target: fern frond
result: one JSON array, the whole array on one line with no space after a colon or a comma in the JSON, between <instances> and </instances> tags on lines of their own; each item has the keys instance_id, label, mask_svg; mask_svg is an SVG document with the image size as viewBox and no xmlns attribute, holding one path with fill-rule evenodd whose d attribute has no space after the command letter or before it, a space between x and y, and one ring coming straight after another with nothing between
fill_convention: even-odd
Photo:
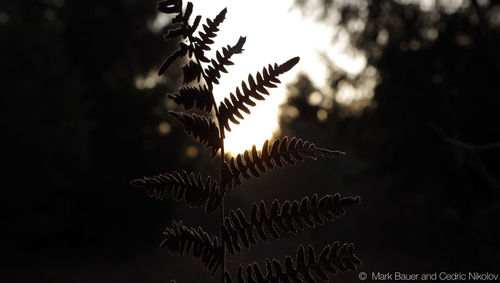
<instances>
[{"instance_id":1,"label":"fern frond","mask_svg":"<svg viewBox=\"0 0 500 283\"><path fill-rule=\"evenodd\" d=\"M307 158L313 159L322 158L337 158L346 154L340 151L334 151L322 148L318 148L314 143L293 137L289 141L287 137L275 140L270 150L269 145L269 139L264 142L260 156L258 153L255 144L250 151L246 150L243 154L238 154L235 159L233 156L228 163L224 161L223 174L223 187L227 187L231 190L233 182L238 185L242 183L240 177L248 179L251 175L257 177L269 170L276 168L282 168L284 164L295 165L297 161L301 161Z\"/></svg>"},{"instance_id":2,"label":"fern frond","mask_svg":"<svg viewBox=\"0 0 500 283\"><path fill-rule=\"evenodd\" d=\"M231 254L242 251L240 243L247 248L256 243L255 231L261 240L267 241L272 237L276 239L280 238L279 232L287 234L296 234L298 230L303 231L305 226L312 228L318 225L323 225L327 222L331 222L342 217L345 213L344 207L360 203L360 197L342 197L337 193L334 195L324 195L318 202L318 197L316 193L310 198L306 196L300 202L296 200L292 202L288 201L281 203L276 199L272 202L269 213L263 200L257 205L255 202L252 207L250 221L248 221L241 209L231 210L229 212L230 217L226 217L222 230L222 239Z\"/></svg>"},{"instance_id":3,"label":"fern frond","mask_svg":"<svg viewBox=\"0 0 500 283\"><path fill-rule=\"evenodd\" d=\"M203 111L209 114L212 108L213 102L211 97L211 93L206 86L201 86L199 87L184 87L179 90L179 94L167 94L168 97L172 99L178 104L183 106L187 110L188 110L194 107L198 110Z\"/></svg>"},{"instance_id":4,"label":"fern frond","mask_svg":"<svg viewBox=\"0 0 500 283\"><path fill-rule=\"evenodd\" d=\"M204 52L212 49L208 46L214 43L212 39L216 37L216 32L219 32L218 26L224 21L227 10L225 7L213 20L208 19L206 20L207 24L203 25L203 31L199 31L198 36L192 36L193 44L193 48L191 53L195 55L197 60L203 62L208 63L211 61L205 56Z\"/></svg>"},{"instance_id":5,"label":"fern frond","mask_svg":"<svg viewBox=\"0 0 500 283\"><path fill-rule=\"evenodd\" d=\"M183 40L191 36L194 32L198 26L201 20L201 16L197 16L192 26L188 24L188 20L184 17L183 17L179 20L183 23L181 27L176 29L171 29L167 31L168 32L163 35L163 39L167 40L172 39L179 36L183 36Z\"/></svg>"},{"instance_id":6,"label":"fern frond","mask_svg":"<svg viewBox=\"0 0 500 283\"><path fill-rule=\"evenodd\" d=\"M172 54L163 62L158 71L158 75L162 75L170 66L175 60L186 55L189 49L189 46L183 43L179 43L180 49L177 50L177 51Z\"/></svg>"},{"instance_id":7,"label":"fern frond","mask_svg":"<svg viewBox=\"0 0 500 283\"><path fill-rule=\"evenodd\" d=\"M353 244L349 244L345 243L341 245L337 241L332 244L324 247L317 258L316 253L312 246L308 244L307 255L304 246L300 245L295 258L295 263L290 255L285 256L284 265L275 259L270 260L266 257L266 273L264 274L257 263L249 264L246 270L240 265L236 279L234 281L228 272L225 273L225 283L268 282L317 282L316 279L323 281L329 281L329 274L335 274L338 272L344 272L350 270L356 270L357 266L362 264L360 260L353 254Z\"/></svg>"},{"instance_id":8,"label":"fern frond","mask_svg":"<svg viewBox=\"0 0 500 283\"><path fill-rule=\"evenodd\" d=\"M130 184L134 187L146 190L149 197L153 197L160 200L167 199L172 199L179 202L184 201L190 207L204 207L206 214L211 215L221 206L220 201L221 195L220 188L217 184L210 176L204 180L200 174L188 173L185 171L179 172L175 171L171 173L166 173L151 177L145 177L131 181Z\"/></svg>"},{"instance_id":9,"label":"fern frond","mask_svg":"<svg viewBox=\"0 0 500 283\"><path fill-rule=\"evenodd\" d=\"M219 237L211 237L201 228L187 227L180 221L165 229L161 246L168 249L170 253L181 255L192 255L200 259L213 275L221 265L223 281L228 282L314 282L328 279L329 273L334 274L340 271L355 270L362 262L353 254L353 245L334 243L323 248L317 257L313 247L300 245L295 256L286 255L282 263L275 259L265 259L266 265L264 270L255 262L245 267L240 265L235 281L226 270L226 249L233 255L254 244L259 240L267 241L272 238L279 239L282 234L295 234L306 227L313 228L341 218L345 213L345 208L360 202L360 197L342 197L337 193L319 198L317 194L297 200L279 202L276 198L268 207L263 200L253 204L248 219L240 208L231 209L225 217L224 198L226 192L252 176L258 177L268 171L297 163L305 159L338 158L346 153L321 148L308 141L286 137L275 140L271 145L267 139L258 153L256 146L227 160L221 155L220 187L211 177L206 178L185 171L166 173L151 177L145 177L131 181L132 186L146 190L149 196L162 200L169 199L185 203L190 207L203 207L207 215L213 214L216 210L220 210L220 223L221 233ZM280 65L275 63L254 74L250 74L220 105L216 105L213 93L214 84L219 84L222 73L227 73L227 66L233 65L233 55L242 53L246 38L241 36L233 46L229 45L216 52L215 58L208 59L204 51L209 51L226 16L227 8L223 9L212 19L207 19L205 24L201 24L201 16L193 17L193 4L189 1L184 10L182 0L159 0L158 9L162 13L175 14L170 29L163 35L164 39L180 39L178 49L161 64L157 74L162 75L178 58L187 58L188 63L182 66L184 86L177 93L167 95L186 110L195 109L210 114L215 110L216 118L209 115L172 112L168 112L182 123L187 134L212 150L212 159L224 145L224 129L230 132L229 122L237 124L244 119L243 112L250 114L250 107L256 106L257 100L264 100L270 88L276 88L280 81L278 77L287 72L299 62L299 57L292 58Z\"/></svg>"},{"instance_id":10,"label":"fern frond","mask_svg":"<svg viewBox=\"0 0 500 283\"><path fill-rule=\"evenodd\" d=\"M188 63L183 66L182 65L183 79L183 84L187 84L195 80L198 82L200 81L202 74L202 67L197 63L192 60L191 59Z\"/></svg>"},{"instance_id":11,"label":"fern frond","mask_svg":"<svg viewBox=\"0 0 500 283\"><path fill-rule=\"evenodd\" d=\"M202 144L212 149L212 157L214 157L221 146L222 142L221 138L219 136L219 129L215 123L209 118L204 117L196 114L182 113L177 112L169 111L169 114L181 121L184 126L185 132L192 137L198 141Z\"/></svg>"},{"instance_id":12,"label":"fern frond","mask_svg":"<svg viewBox=\"0 0 500 283\"><path fill-rule=\"evenodd\" d=\"M220 11L218 15L212 20L207 18L205 26L204 24L203 27L203 33L201 30L199 33L199 38L195 39L197 44L199 48L206 51L210 50L210 49L209 45L215 43L212 39L216 37L216 32L218 32L219 31L218 26L224 21L226 13L227 13L227 8L224 8L224 9Z\"/></svg>"},{"instance_id":13,"label":"fern frond","mask_svg":"<svg viewBox=\"0 0 500 283\"><path fill-rule=\"evenodd\" d=\"M257 104L251 99L262 100L266 99L260 94L269 95L269 93L265 88L274 88L278 86L274 85L281 82L276 77L288 71L299 62L300 58L299 57L295 57L280 65L274 64L274 66L269 65L267 69L264 66L262 73L257 72L255 79L250 74L248 77L248 86L243 80L242 85L242 92L237 86L235 93L237 94L230 93L230 100L227 98L222 102L218 108L219 112L219 123L226 128L226 130L231 131L228 122L229 120L235 124L239 124L238 119L243 120L243 116L241 115L240 110L250 115L250 111L247 106L254 106Z\"/></svg>"},{"instance_id":14,"label":"fern frond","mask_svg":"<svg viewBox=\"0 0 500 283\"><path fill-rule=\"evenodd\" d=\"M207 84L211 84L213 83L218 84L218 80L220 77L220 72L228 73L224 66L234 65L234 63L230 61L231 57L236 54L239 54L243 52L243 47L247 37L240 37L237 43L233 46L228 45L227 47L222 47L222 55L218 50L216 53L216 60L212 59L211 61L211 65L207 67L208 68L204 70L207 76Z\"/></svg>"},{"instance_id":15,"label":"fern frond","mask_svg":"<svg viewBox=\"0 0 500 283\"><path fill-rule=\"evenodd\" d=\"M187 31L185 35L184 33L184 38L190 37L196 30L201 20L201 16L196 16L195 21L194 19L193 25L190 25L186 24L187 28ZM186 22L187 24L187 19Z\"/></svg>"},{"instance_id":16,"label":"fern frond","mask_svg":"<svg viewBox=\"0 0 500 283\"><path fill-rule=\"evenodd\" d=\"M163 35L163 38L166 40L170 39L183 35L185 33L185 29L181 27L182 28L172 29L168 30L166 34Z\"/></svg>"},{"instance_id":17,"label":"fern frond","mask_svg":"<svg viewBox=\"0 0 500 283\"><path fill-rule=\"evenodd\" d=\"M189 24L189 19L193 9L193 4L189 1L184 14L182 11L182 0L169 0L165 1L159 2L158 7L158 11L165 13L178 13L178 15L174 18L172 22L181 24L180 28L168 30L162 37L167 40L182 35L184 39L189 37L191 39L192 35L197 28L201 20L201 16L196 17L192 25ZM180 49L175 52L171 55L163 62L158 71L158 75L163 74L175 60L186 55L189 51L190 58L195 50L191 42L189 45L182 42L179 43Z\"/></svg>"},{"instance_id":18,"label":"fern frond","mask_svg":"<svg viewBox=\"0 0 500 283\"><path fill-rule=\"evenodd\" d=\"M222 246L219 245L217 237L212 238L200 227L196 228L184 226L181 220L178 224L174 220L172 228L166 228L163 233L164 239L160 245L160 246L168 249L170 253L180 255L189 255L191 254L196 257L201 259L202 262L214 275L222 261Z\"/></svg>"}]
</instances>

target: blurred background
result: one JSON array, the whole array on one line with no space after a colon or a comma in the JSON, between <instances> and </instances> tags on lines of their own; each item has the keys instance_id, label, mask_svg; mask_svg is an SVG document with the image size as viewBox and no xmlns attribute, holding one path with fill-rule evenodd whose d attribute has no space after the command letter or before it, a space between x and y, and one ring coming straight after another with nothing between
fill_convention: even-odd
<instances>
[{"instance_id":1,"label":"blurred background","mask_svg":"<svg viewBox=\"0 0 500 283\"><path fill-rule=\"evenodd\" d=\"M269 5L279 13L298 15L326 43L293 49L303 60L284 85L282 99L276 105L276 135L299 136L323 147L343 150L349 155L341 160L308 161L249 181L227 198L228 208L240 207L248 213L253 201L297 199L314 194L361 195L362 204L349 209L346 216L335 223L253 247L248 253L228 258L230 271L253 260L262 263L265 256L281 259L301 244L312 243L317 249L336 240L354 243L364 272L500 272L500 222L500 97L498 82L500 71L500 4L496 1L382 0L378 1L344 0L298 0ZM162 60L175 50L177 42L160 40L167 21L156 14L156 1L137 0L115 1L40 0L36 1L3 0L0 4L0 41L2 160L2 260L0 272L1 282L169 282L170 278L183 282L213 282L197 259L170 256L158 247L163 229L175 219L183 219L186 226L204 225L210 233L217 233L216 217L205 217L200 209L185 209L176 202L148 199L143 191L130 188L130 179L183 169L217 175L218 159L210 160L210 152L185 135L181 125L166 115L166 110L178 109L165 95L181 86L180 61L159 79L154 75ZM357 271L338 277L343 282L359 282ZM269 19L269 26L285 21L276 16ZM299 32L292 38L309 43L316 39L304 39ZM226 5L243 5L241 0ZM255 14L256 21L268 20ZM258 25L247 21L246 26Z\"/></svg>"}]
</instances>

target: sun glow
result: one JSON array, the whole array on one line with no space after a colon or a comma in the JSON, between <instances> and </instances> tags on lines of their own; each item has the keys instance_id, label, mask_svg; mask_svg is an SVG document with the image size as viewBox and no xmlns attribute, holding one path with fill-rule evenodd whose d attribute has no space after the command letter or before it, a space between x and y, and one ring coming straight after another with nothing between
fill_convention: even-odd
<instances>
[{"instance_id":1,"label":"sun glow","mask_svg":"<svg viewBox=\"0 0 500 283\"><path fill-rule=\"evenodd\" d=\"M259 148L266 139L272 138L273 134L279 134L279 107L284 101L286 97L286 86L293 82L299 72L307 73L312 81L323 93L331 91L328 85L329 67L324 61L325 57L330 59L336 67L352 74L360 73L366 66L366 59L362 53L346 53L345 48L349 43L349 39L346 33L341 33L335 23L320 23L315 21L313 17L304 17L300 10L293 7L294 0L271 1L261 0L248 1L236 0L190 0L194 3L193 15L201 15L205 18L214 18L223 8L227 7L226 19L219 28L220 30L211 51L206 54L208 58L214 58L216 51L229 44L234 45L240 36L246 36L245 51L241 54L236 55L231 59L235 64L226 68L229 74L223 73L218 85L214 85L214 95L218 103L235 91L236 87L241 87L241 81L247 82L249 73L255 76L257 72L262 72L263 67L276 63L280 64L297 55L302 59L293 69L279 77L281 82L276 89L269 89L270 96L265 96L266 101L256 101L256 107L249 107L251 115L242 115L246 118L237 125L230 123L231 132L226 132L226 138L224 142L226 153L237 154L251 148L254 144ZM170 19L158 17L150 26L153 31L159 31ZM327 118L326 111L320 115L323 120ZM332 42L335 33L337 39Z\"/></svg>"},{"instance_id":2,"label":"sun glow","mask_svg":"<svg viewBox=\"0 0 500 283\"><path fill-rule=\"evenodd\" d=\"M276 63L280 64L295 56L300 56L300 48L292 47L298 45L299 37L291 35L292 23L285 3L277 1L195 1L193 3L195 8L194 13L203 15L207 17L214 17L224 7L228 7L228 12L219 32L212 49L207 55L209 57L214 55L215 51L228 44L235 44L240 36L247 36L243 54L234 56L232 60L235 64L227 68L229 74L222 74L219 85L214 85L214 94L217 101L221 101L235 91L236 87L241 87L241 81L247 82L249 73L255 77L257 72L262 72L263 67ZM239 125L230 123L231 132L226 132L226 138L224 144L226 152L234 154L241 153L246 149L250 149L254 143L258 148L266 139L270 139L275 132L279 131L278 115L279 117L279 105L285 100L286 84L291 82L300 64L291 71L279 77L282 82L276 89L269 89L270 95L265 97L266 101L256 101L257 107L249 107L251 114L244 116Z\"/></svg>"}]
</instances>

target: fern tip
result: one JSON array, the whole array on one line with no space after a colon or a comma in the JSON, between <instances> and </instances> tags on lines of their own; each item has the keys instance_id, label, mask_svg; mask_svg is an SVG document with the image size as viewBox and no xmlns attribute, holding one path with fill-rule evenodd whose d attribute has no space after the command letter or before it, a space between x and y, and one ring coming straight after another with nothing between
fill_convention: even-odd
<instances>
[{"instance_id":1,"label":"fern tip","mask_svg":"<svg viewBox=\"0 0 500 283\"><path fill-rule=\"evenodd\" d=\"M300 60L300 58L301 57L297 56L290 59L284 63L277 67L275 63L275 68L277 68L281 74L288 71L294 67Z\"/></svg>"},{"instance_id":2,"label":"fern tip","mask_svg":"<svg viewBox=\"0 0 500 283\"><path fill-rule=\"evenodd\" d=\"M291 62L290 63L292 67L297 64L300 60L300 58L301 57L298 56L294 57L287 62Z\"/></svg>"},{"instance_id":3,"label":"fern tip","mask_svg":"<svg viewBox=\"0 0 500 283\"><path fill-rule=\"evenodd\" d=\"M340 201L341 206L345 207L346 206L356 205L361 203L361 198L358 196L354 196L356 197L343 197Z\"/></svg>"},{"instance_id":4,"label":"fern tip","mask_svg":"<svg viewBox=\"0 0 500 283\"><path fill-rule=\"evenodd\" d=\"M145 181L141 179L135 179L129 182L129 183L132 187L139 188L144 188L145 184Z\"/></svg>"}]
</instances>

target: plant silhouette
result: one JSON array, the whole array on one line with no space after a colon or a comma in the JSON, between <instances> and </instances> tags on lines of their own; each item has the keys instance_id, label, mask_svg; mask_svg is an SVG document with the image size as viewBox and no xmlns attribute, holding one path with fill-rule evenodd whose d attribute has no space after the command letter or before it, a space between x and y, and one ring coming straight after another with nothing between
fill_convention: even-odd
<instances>
[{"instance_id":1,"label":"plant silhouette","mask_svg":"<svg viewBox=\"0 0 500 283\"><path fill-rule=\"evenodd\" d=\"M264 101L269 88L275 88L280 82L278 77L292 68L299 62L299 56L280 64L269 65L252 76L217 106L213 93L213 86L218 83L222 73L227 73L226 67L233 64L231 60L234 55L242 53L246 38L241 36L233 46L229 45L216 52L216 58L210 59L205 56L216 36L220 24L224 21L227 9L223 9L213 20L207 19L200 29L201 16L196 16L192 24L188 24L194 7L189 1L184 11L182 0L167 0L158 2L158 10L163 13L176 15L171 22L176 26L164 35L164 39L183 38L179 43L179 49L164 61L159 70L159 75L165 72L174 61L182 57L188 57L189 62L182 67L185 86L176 94L167 95L186 110L195 109L206 114L206 116L183 112L168 112L183 124L186 133L211 150L213 159L220 150L221 169L218 183L210 176L205 178L200 174L175 171L151 177L145 177L131 181L131 186L145 189L150 197L161 199L172 199L184 203L190 207L203 207L207 216L220 211L220 236L210 236L202 228L186 227L182 221L174 222L172 226L165 229L161 246L167 248L170 253L198 257L211 273L215 274L220 266L222 282L304 282L329 281L328 275L355 269L362 263L354 254L352 244L335 242L324 247L318 254L313 247L300 245L295 256L286 255L283 262L266 258L265 272L256 262L240 267L234 276L226 268L227 254L241 253L259 240L280 239L280 233L295 234L307 227L312 228L342 217L345 213L344 208L360 203L360 197L341 197L338 193L321 197L316 194L299 200L279 202L276 198L268 207L263 199L258 204L254 203L248 218L240 207L225 214L224 197L245 179L260 176L268 171L297 163L305 159L336 158L343 156L343 152L321 148L308 141L293 137L280 138L271 143L266 139L259 152L256 146L228 159L224 153L225 130L230 131L229 121L236 125L244 118L241 112L250 113L250 108L256 106L256 101Z\"/></svg>"}]
</instances>

